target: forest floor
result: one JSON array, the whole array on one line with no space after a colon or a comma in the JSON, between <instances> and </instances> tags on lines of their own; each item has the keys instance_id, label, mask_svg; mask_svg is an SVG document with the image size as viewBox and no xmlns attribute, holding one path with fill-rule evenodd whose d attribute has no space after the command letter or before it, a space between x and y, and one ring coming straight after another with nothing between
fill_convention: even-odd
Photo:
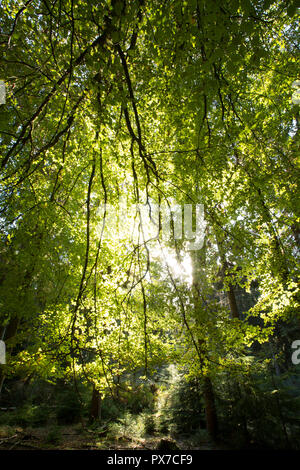
<instances>
[{"instance_id":1,"label":"forest floor","mask_svg":"<svg viewBox=\"0 0 300 470\"><path fill-rule=\"evenodd\" d=\"M36 428L24 428L16 426L2 426L0 428L0 450L84 450L153 450L157 449L163 439L165 439L180 450L216 450L216 448L209 440L204 438L197 445L191 444L191 439L187 437L172 439L167 436L146 436L143 438L124 435L117 438L106 436L99 430L94 431L84 428L80 425L61 426L53 428L46 427Z\"/></svg>"}]
</instances>

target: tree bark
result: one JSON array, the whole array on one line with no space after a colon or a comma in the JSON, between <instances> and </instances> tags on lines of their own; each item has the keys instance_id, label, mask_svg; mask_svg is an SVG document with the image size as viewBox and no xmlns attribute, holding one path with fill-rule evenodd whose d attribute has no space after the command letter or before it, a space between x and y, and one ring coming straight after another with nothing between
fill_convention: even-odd
<instances>
[{"instance_id":1,"label":"tree bark","mask_svg":"<svg viewBox=\"0 0 300 470\"><path fill-rule=\"evenodd\" d=\"M229 304L231 314L232 318L236 318L239 319L239 314L236 300L236 296L234 290L234 284L230 281L229 283L227 292L226 292ZM222 276L224 281L224 277L225 279L227 268L228 270L229 265L224 252L222 244L216 234L216 239L219 253L222 265Z\"/></svg>"},{"instance_id":2,"label":"tree bark","mask_svg":"<svg viewBox=\"0 0 300 470\"><path fill-rule=\"evenodd\" d=\"M100 393L96 388L94 384L93 388L91 404L90 413L90 421L93 422L97 420L100 421L101 419L101 395Z\"/></svg>"},{"instance_id":3,"label":"tree bark","mask_svg":"<svg viewBox=\"0 0 300 470\"><path fill-rule=\"evenodd\" d=\"M229 303L231 314L232 318L236 318L239 319L239 314L234 289L232 284L229 285L229 290L227 291L227 295Z\"/></svg>"},{"instance_id":4,"label":"tree bark","mask_svg":"<svg viewBox=\"0 0 300 470\"><path fill-rule=\"evenodd\" d=\"M206 427L210 437L216 443L218 436L218 423L215 404L215 400L213 388L211 380L209 376L204 376L204 395L205 405L206 423Z\"/></svg>"},{"instance_id":5,"label":"tree bark","mask_svg":"<svg viewBox=\"0 0 300 470\"><path fill-rule=\"evenodd\" d=\"M193 295L195 318L199 325L203 322L203 319L199 321L198 309L200 309L203 301L200 293L201 283L205 282L206 251L205 244L199 252L194 252L192 256L191 256L193 268ZM202 375L203 383L203 389L206 423L206 428L211 439L215 442L217 441L218 431L218 422L215 404L215 397L213 387L210 376L207 373ZM207 345L204 339L198 338L198 352L201 370L207 357Z\"/></svg>"}]
</instances>

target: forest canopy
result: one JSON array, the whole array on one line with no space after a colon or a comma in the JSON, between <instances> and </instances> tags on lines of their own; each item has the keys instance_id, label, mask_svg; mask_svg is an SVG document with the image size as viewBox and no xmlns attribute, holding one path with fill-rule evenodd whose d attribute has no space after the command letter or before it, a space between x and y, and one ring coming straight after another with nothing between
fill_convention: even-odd
<instances>
[{"instance_id":1,"label":"forest canopy","mask_svg":"<svg viewBox=\"0 0 300 470\"><path fill-rule=\"evenodd\" d=\"M204 401L195 414L205 411L205 427L213 440L242 429L245 440L273 446L293 446L300 435L299 356L292 362L293 342L300 340L298 271L300 234L299 217L299 5L297 1L247 0L108 0L89 2L78 0L2 0L0 7L0 78L5 89L5 102L0 105L0 338L6 345L6 363L0 366L0 390L2 403L12 403L15 382L72 386L84 407L88 401L84 390L91 390L91 420L98 419L101 399L129 405L132 389L138 400L160 387L159 377L169 366L181 376L181 400L191 400L191 407L198 401L183 394L194 393Z\"/></svg>"}]
</instances>

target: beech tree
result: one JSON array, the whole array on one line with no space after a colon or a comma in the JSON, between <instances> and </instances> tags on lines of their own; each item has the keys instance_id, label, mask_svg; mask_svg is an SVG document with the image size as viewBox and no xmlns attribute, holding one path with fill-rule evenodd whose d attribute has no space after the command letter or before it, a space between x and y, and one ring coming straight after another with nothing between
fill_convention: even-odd
<instances>
[{"instance_id":1,"label":"beech tree","mask_svg":"<svg viewBox=\"0 0 300 470\"><path fill-rule=\"evenodd\" d=\"M6 85L6 102L0 108L1 183L0 208L1 213L0 336L7 344L7 363L1 366L1 384L6 376L35 374L53 380L66 376L93 385L93 416L99 416L99 399L109 393L118 398L124 373L139 369L146 381L161 364L170 363L189 369L189 376L200 378L204 386L207 426L214 439L217 435L217 418L214 401L214 381L219 374L247 374L250 367L261 367L261 362L246 362L253 344L267 344L277 333L280 325L299 320L298 266L299 258L299 233L298 192L299 104L292 96L298 75L297 20L297 1L203 0L105 0L91 3L78 0L4 0L0 6L1 48L0 76ZM147 240L140 207L150 216L155 204L170 206L175 201L178 206L203 204L206 224L204 246L192 251L185 239L165 240L159 223L157 235ZM111 207L117 208L122 196L133 211L131 226L119 216L119 234L111 228ZM238 310L237 288L250 292L254 282L259 295L248 311ZM190 279L180 273L188 264Z\"/></svg>"}]
</instances>

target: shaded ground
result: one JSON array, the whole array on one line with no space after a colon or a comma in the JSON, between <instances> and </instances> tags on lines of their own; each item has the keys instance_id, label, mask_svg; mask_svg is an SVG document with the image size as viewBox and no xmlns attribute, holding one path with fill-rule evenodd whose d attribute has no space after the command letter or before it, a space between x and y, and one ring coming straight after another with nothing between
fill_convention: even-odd
<instances>
[{"instance_id":1,"label":"shaded ground","mask_svg":"<svg viewBox=\"0 0 300 470\"><path fill-rule=\"evenodd\" d=\"M50 428L23 428L15 426L0 426L0 450L15 450L34 449L39 450L43 449L48 450L120 450L128 449L135 450L152 450L156 449L164 438L168 439L167 436L147 436L143 438L137 438L130 436L123 435L122 437L112 438L104 435L105 431L98 430L92 431L82 427L82 425L73 425L71 426L62 426ZM217 448L209 441L204 439L196 446L191 444L191 440L186 438L172 439L171 444L176 445L178 449L187 450L213 450Z\"/></svg>"}]
</instances>

